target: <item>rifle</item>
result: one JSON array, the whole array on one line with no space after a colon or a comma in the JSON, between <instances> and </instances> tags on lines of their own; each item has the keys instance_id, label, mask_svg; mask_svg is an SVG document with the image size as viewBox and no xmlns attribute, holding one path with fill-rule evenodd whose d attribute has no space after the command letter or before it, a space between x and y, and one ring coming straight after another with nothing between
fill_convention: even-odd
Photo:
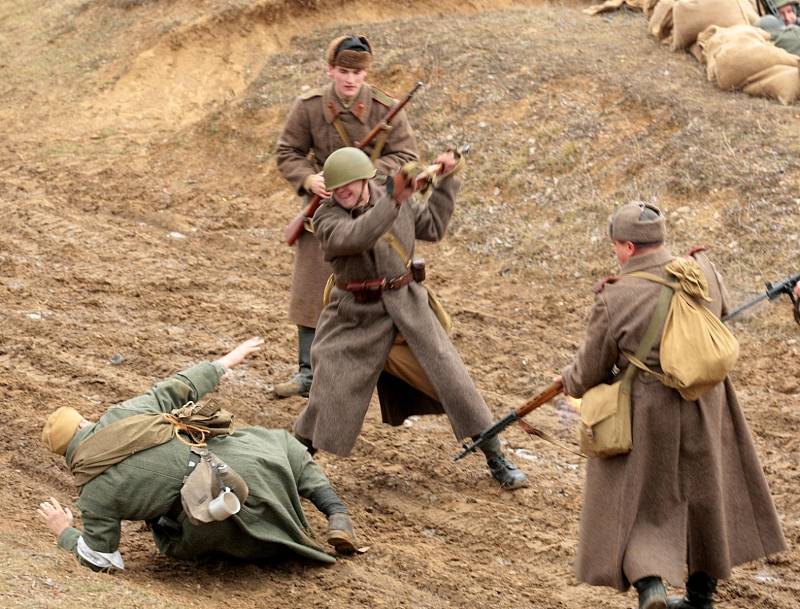
<instances>
[{"instance_id":1,"label":"rifle","mask_svg":"<svg viewBox=\"0 0 800 609\"><path fill-rule=\"evenodd\" d=\"M497 435L513 423L521 419L534 410L549 401L563 391L563 386L560 381L556 381L519 407L511 411L510 413L474 438L472 442L466 441L463 445L463 450L453 459L456 461L461 459L481 446L489 440Z\"/></svg>"},{"instance_id":2,"label":"rifle","mask_svg":"<svg viewBox=\"0 0 800 609\"><path fill-rule=\"evenodd\" d=\"M296 217L285 226L284 231L284 239L289 246L293 245L303 233L306 219L313 217L321 202L320 195L315 195L312 199ZM397 103L391 108L382 121L373 127L363 140L354 143L355 148L364 149L382 130L387 130L395 117L411 99L423 83L419 80L402 100Z\"/></svg>"},{"instance_id":3,"label":"rifle","mask_svg":"<svg viewBox=\"0 0 800 609\"><path fill-rule=\"evenodd\" d=\"M787 294L792 301L794 318L797 323L800 324L800 300L793 293L794 288L800 280L800 272L783 280L775 284L767 282L765 293L739 306L722 317L722 321L727 321L754 305L767 299L771 301L783 294Z\"/></svg>"}]
</instances>

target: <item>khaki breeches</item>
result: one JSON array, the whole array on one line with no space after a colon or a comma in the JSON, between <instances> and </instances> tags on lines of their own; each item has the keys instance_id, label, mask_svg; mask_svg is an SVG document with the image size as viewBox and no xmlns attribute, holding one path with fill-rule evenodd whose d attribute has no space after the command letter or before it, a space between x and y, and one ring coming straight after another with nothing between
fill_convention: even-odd
<instances>
[{"instance_id":1,"label":"khaki breeches","mask_svg":"<svg viewBox=\"0 0 800 609\"><path fill-rule=\"evenodd\" d=\"M416 357L399 334L389 353L384 369L387 372L399 378L413 387L429 396L434 400L438 401L437 395L425 372L420 365Z\"/></svg>"}]
</instances>

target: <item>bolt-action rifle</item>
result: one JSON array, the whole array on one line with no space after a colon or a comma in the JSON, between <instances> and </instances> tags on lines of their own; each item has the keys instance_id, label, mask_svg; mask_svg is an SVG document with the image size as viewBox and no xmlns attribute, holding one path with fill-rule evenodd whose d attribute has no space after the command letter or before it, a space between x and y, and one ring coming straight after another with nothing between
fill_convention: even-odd
<instances>
[{"instance_id":1,"label":"bolt-action rifle","mask_svg":"<svg viewBox=\"0 0 800 609\"><path fill-rule=\"evenodd\" d=\"M722 317L722 321L727 321L754 305L765 300L773 300L783 294L788 295L792 302L794 318L797 323L800 324L800 300L794 294L794 289L800 279L800 272L777 283L766 283L766 291L757 297L739 306Z\"/></svg>"},{"instance_id":2,"label":"bolt-action rifle","mask_svg":"<svg viewBox=\"0 0 800 609\"><path fill-rule=\"evenodd\" d=\"M303 209L284 229L284 238L287 244L292 246L303 233L306 219L312 217L321 203L321 199L319 195L315 195ZM354 143L355 148L364 149L381 131L389 129L392 122L396 116L411 99L419 88L423 85L418 81L405 97L392 107L381 122L376 125L361 141Z\"/></svg>"},{"instance_id":3,"label":"bolt-action rifle","mask_svg":"<svg viewBox=\"0 0 800 609\"><path fill-rule=\"evenodd\" d=\"M482 432L471 441L464 442L463 449L454 459L454 462L464 457L475 450L500 433L516 421L520 420L535 409L541 406L559 394L563 391L563 386L560 381L556 381L519 407L514 410L493 425Z\"/></svg>"}]
</instances>

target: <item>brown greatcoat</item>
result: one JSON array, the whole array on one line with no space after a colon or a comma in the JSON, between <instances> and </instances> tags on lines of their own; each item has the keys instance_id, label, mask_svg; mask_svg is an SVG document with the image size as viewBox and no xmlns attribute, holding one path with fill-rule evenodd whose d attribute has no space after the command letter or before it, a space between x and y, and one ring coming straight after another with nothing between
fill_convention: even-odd
<instances>
[{"instance_id":1,"label":"brown greatcoat","mask_svg":"<svg viewBox=\"0 0 800 609\"><path fill-rule=\"evenodd\" d=\"M784 537L748 427L729 378L692 402L684 400L677 391L660 383L653 376L638 372L632 387L632 453L607 459L588 459L576 568L578 580L624 590L640 577L657 575L676 585L689 573L702 571L715 578L727 578L733 566L786 549ZM567 393L579 398L591 387L610 380L613 365L624 369L627 364L622 351L635 352L653 312L661 286L640 278L626 278L607 284L595 299L585 340L572 364L562 372ZM665 265L675 258L664 247L632 258L623 266L622 273L644 271L666 278ZM724 285L704 253L695 255L708 280L712 301L706 306L719 317L726 309ZM659 341L644 361L652 370L659 371Z\"/></svg>"},{"instance_id":2,"label":"brown greatcoat","mask_svg":"<svg viewBox=\"0 0 800 609\"><path fill-rule=\"evenodd\" d=\"M477 434L492 422L491 413L475 387L459 355L430 308L426 288L413 282L396 290L383 291L381 299L370 303L356 302L351 292L335 287L320 319L311 353L314 378L308 403L294 425L295 434L312 441L314 447L343 456L349 455L359 434L371 397L397 333L402 335L435 389L441 408L447 415L458 439ZM409 255L413 255L415 239L434 241L442 239L452 213L459 182L455 177L445 177L433 190L427 205L407 202L398 207L375 180L370 182L369 209L359 214L349 212L331 200L325 201L314 216L316 231L326 258L333 265L337 282L401 276L406 270L405 262L383 235L389 230ZM403 415L433 412L425 400L405 404ZM384 422L398 424L402 418L383 409ZM407 386L394 376L396 384Z\"/></svg>"},{"instance_id":3,"label":"brown greatcoat","mask_svg":"<svg viewBox=\"0 0 800 609\"><path fill-rule=\"evenodd\" d=\"M352 145L364 138L373 127L381 122L395 101L370 85L363 85L349 107L345 108L335 93L332 84L302 95L295 100L277 145L277 163L279 171L297 193L307 200L312 194L305 191L303 184L308 176L319 172L327 157L338 148ZM296 243L289 313L290 320L297 325L315 328L321 311L324 286L333 269L324 259L317 240L309 233L304 233ZM394 119L388 136L375 163L378 174L385 175L393 173L407 162L418 159L417 144L403 110ZM351 142L344 142L335 127L334 120L338 117ZM380 136L363 150L370 156Z\"/></svg>"}]
</instances>

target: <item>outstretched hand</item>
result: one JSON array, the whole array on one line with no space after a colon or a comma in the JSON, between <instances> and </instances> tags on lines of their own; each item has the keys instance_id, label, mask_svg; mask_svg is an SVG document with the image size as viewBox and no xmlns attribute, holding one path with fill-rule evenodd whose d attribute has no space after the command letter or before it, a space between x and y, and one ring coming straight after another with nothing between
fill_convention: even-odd
<instances>
[{"instance_id":1,"label":"outstretched hand","mask_svg":"<svg viewBox=\"0 0 800 609\"><path fill-rule=\"evenodd\" d=\"M241 343L235 348L227 354L218 359L217 362L227 369L233 368L239 364L252 353L259 351L264 342L263 338L259 337L253 337Z\"/></svg>"},{"instance_id":2,"label":"outstretched hand","mask_svg":"<svg viewBox=\"0 0 800 609\"><path fill-rule=\"evenodd\" d=\"M37 514L42 518L49 529L58 538L64 530L72 526L74 518L70 509L62 506L55 498L51 497L49 501L45 501L39 504L39 508L37 510Z\"/></svg>"}]
</instances>

